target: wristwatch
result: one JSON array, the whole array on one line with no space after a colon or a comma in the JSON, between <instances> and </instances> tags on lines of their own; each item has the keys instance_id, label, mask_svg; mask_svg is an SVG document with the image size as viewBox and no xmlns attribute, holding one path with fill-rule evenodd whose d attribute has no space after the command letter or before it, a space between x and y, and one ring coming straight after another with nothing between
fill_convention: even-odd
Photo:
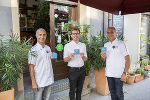
<instances>
[{"instance_id":1,"label":"wristwatch","mask_svg":"<svg viewBox=\"0 0 150 100\"><path fill-rule=\"evenodd\" d=\"M127 73L128 72L124 72L122 73L126 75Z\"/></svg>"}]
</instances>

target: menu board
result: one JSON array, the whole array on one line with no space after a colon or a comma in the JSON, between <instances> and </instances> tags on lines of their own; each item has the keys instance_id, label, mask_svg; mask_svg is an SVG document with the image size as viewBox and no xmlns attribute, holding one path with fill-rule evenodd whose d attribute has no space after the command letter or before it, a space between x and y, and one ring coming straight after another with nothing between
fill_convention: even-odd
<instances>
[{"instance_id":1,"label":"menu board","mask_svg":"<svg viewBox=\"0 0 150 100\"><path fill-rule=\"evenodd\" d=\"M113 25L116 29L116 33L119 34L123 34L124 30L123 32L124 28L124 17L121 15L113 15Z\"/></svg>"}]
</instances>

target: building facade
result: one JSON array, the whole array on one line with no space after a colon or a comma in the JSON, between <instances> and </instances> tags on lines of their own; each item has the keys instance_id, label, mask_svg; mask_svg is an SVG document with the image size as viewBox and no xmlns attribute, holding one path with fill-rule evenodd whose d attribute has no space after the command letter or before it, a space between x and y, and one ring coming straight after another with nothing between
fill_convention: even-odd
<instances>
[{"instance_id":1,"label":"building facade","mask_svg":"<svg viewBox=\"0 0 150 100\"><path fill-rule=\"evenodd\" d=\"M150 26L150 15L149 13L139 14L133 14L121 16L122 15L115 15L93 8L84 5L66 1L67 0L48 0L46 1L49 2L50 11L49 9L50 17L50 25L49 27L50 31L48 36L47 44L50 44L51 47L53 52L57 52L56 49L55 48L57 44L61 43L61 42L57 40L60 35L61 37L61 33L59 33L61 29L67 21L72 20L74 20L78 22L82 25L87 24L91 25L90 31L89 38L93 35L95 36L101 31L105 36L107 27L111 26L115 26L118 34L123 34L125 38L125 42L127 45L130 52L131 58L131 66L134 66L137 61L139 60L140 56L141 49L140 48L141 43L140 38L140 34L146 34L149 38ZM35 10L39 3L40 3L44 0L0 0L0 22L4 24L0 24L0 35L3 35L9 38L9 35L17 34L20 38L21 39L24 37L30 37L30 36L34 37L35 35L34 25L33 25L35 20L33 16L32 15L36 13ZM57 61L53 61L53 67L55 76L55 80L61 80L67 78L67 64L62 61L62 52L58 52L60 56L58 60ZM144 49L145 53L149 55L149 45L146 45ZM23 84L23 76L22 79L18 84L22 83L22 86L19 86L20 90L23 90L24 85ZM61 14L67 17L62 17L58 15ZM92 87L95 87L94 83ZM60 17L62 19L57 19Z\"/></svg>"}]
</instances>

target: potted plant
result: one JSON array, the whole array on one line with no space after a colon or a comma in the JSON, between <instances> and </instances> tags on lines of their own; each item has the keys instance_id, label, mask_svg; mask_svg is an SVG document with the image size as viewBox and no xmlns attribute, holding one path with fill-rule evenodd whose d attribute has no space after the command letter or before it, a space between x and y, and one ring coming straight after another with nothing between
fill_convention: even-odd
<instances>
[{"instance_id":1,"label":"potted plant","mask_svg":"<svg viewBox=\"0 0 150 100\"><path fill-rule=\"evenodd\" d=\"M90 75L89 77L90 69L89 62L87 61L84 62L84 66L86 73L85 80L84 81L83 88L88 88L89 87Z\"/></svg>"},{"instance_id":2,"label":"potted plant","mask_svg":"<svg viewBox=\"0 0 150 100\"><path fill-rule=\"evenodd\" d=\"M141 60L140 64L141 62L141 67L142 67L146 70L150 70L150 64L149 66L150 62L149 59L150 59L148 55L145 56L141 55Z\"/></svg>"},{"instance_id":3,"label":"potted plant","mask_svg":"<svg viewBox=\"0 0 150 100\"><path fill-rule=\"evenodd\" d=\"M136 76L135 77L135 82L138 82L144 79L144 76L146 76L146 70L145 72L144 68L140 67L141 68L137 68L135 72Z\"/></svg>"},{"instance_id":4,"label":"potted plant","mask_svg":"<svg viewBox=\"0 0 150 100\"><path fill-rule=\"evenodd\" d=\"M104 46L104 42L105 44L108 40L109 39L105 38L101 32L99 32L97 38L96 36L92 36L91 39L91 44L90 42L87 48L88 58L88 59L90 66L94 68L95 72L96 88L98 93L103 94L101 95L105 95L109 94L109 90L106 76L105 75L105 61L102 60L100 54L100 48Z\"/></svg>"},{"instance_id":5,"label":"potted plant","mask_svg":"<svg viewBox=\"0 0 150 100\"><path fill-rule=\"evenodd\" d=\"M133 84L135 80L135 78L137 75L135 73L136 69L137 69L141 62L142 61L137 61L135 65L136 66L130 66L129 70L127 74L126 79L124 82L128 84Z\"/></svg>"},{"instance_id":6,"label":"potted plant","mask_svg":"<svg viewBox=\"0 0 150 100\"><path fill-rule=\"evenodd\" d=\"M28 51L31 47L32 46L28 44L29 40L27 41L22 42L18 41L19 38L14 37L16 36L11 36L10 39L4 40L3 40L2 41L2 36L0 36L0 67L0 98L2 100L14 100L14 91L13 87L15 83L20 76L24 67L27 63L28 53ZM4 36L3 38L4 39Z\"/></svg>"},{"instance_id":7,"label":"potted plant","mask_svg":"<svg viewBox=\"0 0 150 100\"><path fill-rule=\"evenodd\" d=\"M88 55L89 45L88 35L90 26L91 25L86 25L86 24L82 26L78 25L78 26L80 29L81 36L80 37L80 41L83 43L85 43L87 52ZM89 60L88 60L84 62L84 66L86 73L85 79L84 83L83 88L88 88L90 79L89 72L90 74L90 68L91 68ZM75 24L76 24L76 23L75 22Z\"/></svg>"},{"instance_id":8,"label":"potted plant","mask_svg":"<svg viewBox=\"0 0 150 100\"><path fill-rule=\"evenodd\" d=\"M140 50L141 52L140 57L140 61L141 67L144 67L144 69L150 70L150 60L149 62L150 57L147 55L145 55L145 51L144 47L145 49L145 44L148 44L149 46L150 42L150 38L143 34L141 34L140 37L141 41Z\"/></svg>"},{"instance_id":9,"label":"potted plant","mask_svg":"<svg viewBox=\"0 0 150 100\"><path fill-rule=\"evenodd\" d=\"M129 84L133 84L135 79L135 73L128 73L126 79L126 83Z\"/></svg>"}]
</instances>

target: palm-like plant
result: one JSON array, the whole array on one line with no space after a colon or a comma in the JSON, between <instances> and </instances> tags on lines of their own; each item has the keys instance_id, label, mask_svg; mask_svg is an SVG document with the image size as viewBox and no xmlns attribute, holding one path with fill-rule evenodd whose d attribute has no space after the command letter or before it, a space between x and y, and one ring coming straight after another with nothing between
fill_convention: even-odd
<instances>
[{"instance_id":1,"label":"palm-like plant","mask_svg":"<svg viewBox=\"0 0 150 100\"><path fill-rule=\"evenodd\" d=\"M105 67L105 61L102 60L100 54L101 47L105 46L104 45L104 43L105 43L109 40L105 37L104 37L102 33L100 32L99 31L98 36L92 36L91 39L91 43L89 43L89 45L87 47L88 59L90 63L89 62L90 66L91 66L96 70L98 70L104 67Z\"/></svg>"},{"instance_id":2,"label":"palm-like plant","mask_svg":"<svg viewBox=\"0 0 150 100\"><path fill-rule=\"evenodd\" d=\"M3 91L8 90L13 86L16 81L20 76L20 73L22 73L22 69L23 71L25 65L27 65L28 52L31 47L30 43L29 45L29 40L22 42L18 41L18 37L17 39L15 36L11 36L13 37L10 37L10 39L3 41L5 40L0 39L0 91Z\"/></svg>"}]
</instances>

